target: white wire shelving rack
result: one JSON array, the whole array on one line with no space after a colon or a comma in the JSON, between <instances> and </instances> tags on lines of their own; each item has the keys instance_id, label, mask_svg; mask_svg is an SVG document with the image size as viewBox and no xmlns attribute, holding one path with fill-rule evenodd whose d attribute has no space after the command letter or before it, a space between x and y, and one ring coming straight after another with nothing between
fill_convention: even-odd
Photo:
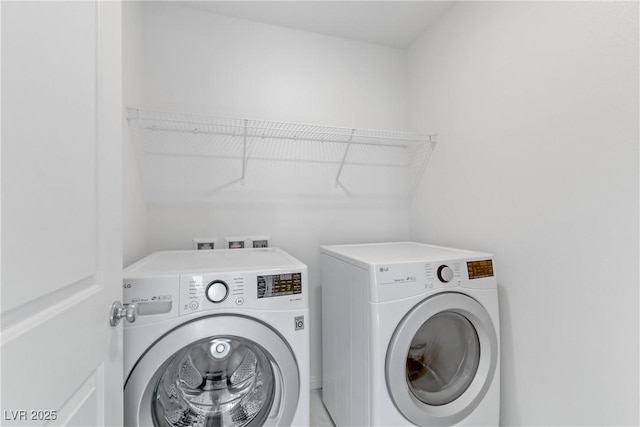
<instances>
[{"instance_id":1,"label":"white wire shelving rack","mask_svg":"<svg viewBox=\"0 0 640 427\"><path fill-rule=\"evenodd\" d=\"M256 140L299 141L326 143L338 143L344 146L337 168L335 179L336 186L342 185L340 180L352 148L359 145L362 149L383 147L395 150L406 150L406 165L410 170L412 193L418 184L433 150L437 143L437 135L398 131L376 130L281 122L262 120L172 112L163 112L127 107L126 114L129 125L150 132L170 132L178 134L201 135L211 135L220 142L242 141L242 158L241 183L245 182L248 155L247 142ZM197 155L197 150L190 153Z\"/></svg>"}]
</instances>

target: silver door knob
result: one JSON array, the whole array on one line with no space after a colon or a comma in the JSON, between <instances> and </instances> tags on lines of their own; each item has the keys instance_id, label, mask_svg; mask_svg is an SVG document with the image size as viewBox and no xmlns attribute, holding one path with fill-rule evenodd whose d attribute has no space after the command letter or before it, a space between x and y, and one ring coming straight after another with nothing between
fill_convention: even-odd
<instances>
[{"instance_id":1,"label":"silver door knob","mask_svg":"<svg viewBox=\"0 0 640 427\"><path fill-rule=\"evenodd\" d=\"M110 310L109 319L111 326L117 326L122 318L124 318L131 323L135 322L136 318L135 312L136 314L137 305L134 303L122 305L121 301L115 301L112 305Z\"/></svg>"}]
</instances>

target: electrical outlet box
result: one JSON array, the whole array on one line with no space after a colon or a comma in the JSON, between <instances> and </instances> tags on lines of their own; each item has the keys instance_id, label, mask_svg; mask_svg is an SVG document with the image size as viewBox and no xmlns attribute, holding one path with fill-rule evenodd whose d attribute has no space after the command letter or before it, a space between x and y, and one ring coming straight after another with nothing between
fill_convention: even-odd
<instances>
[{"instance_id":1,"label":"electrical outlet box","mask_svg":"<svg viewBox=\"0 0 640 427\"><path fill-rule=\"evenodd\" d=\"M271 239L269 235L263 235L259 236L251 236L249 239L251 243L250 247L255 248L266 248L271 246L270 242L270 238Z\"/></svg>"},{"instance_id":2,"label":"electrical outlet box","mask_svg":"<svg viewBox=\"0 0 640 427\"><path fill-rule=\"evenodd\" d=\"M249 247L247 243L248 243L247 238L245 237L225 237L225 248L232 249L241 249Z\"/></svg>"},{"instance_id":3,"label":"electrical outlet box","mask_svg":"<svg viewBox=\"0 0 640 427\"><path fill-rule=\"evenodd\" d=\"M218 238L210 237L203 238L192 238L192 248L198 250L211 250L219 248Z\"/></svg>"}]
</instances>

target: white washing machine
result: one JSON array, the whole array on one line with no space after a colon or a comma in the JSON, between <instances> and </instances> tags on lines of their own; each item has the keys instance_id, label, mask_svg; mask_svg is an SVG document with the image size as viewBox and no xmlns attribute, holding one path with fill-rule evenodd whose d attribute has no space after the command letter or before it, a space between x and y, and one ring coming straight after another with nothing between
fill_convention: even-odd
<instances>
[{"instance_id":1,"label":"white washing machine","mask_svg":"<svg viewBox=\"0 0 640 427\"><path fill-rule=\"evenodd\" d=\"M500 398L499 305L492 256L488 254L408 242L403 243L327 246L321 248L322 258L323 401L337 426L424 426L457 425L494 426L499 424Z\"/></svg>"},{"instance_id":2,"label":"white washing machine","mask_svg":"<svg viewBox=\"0 0 640 427\"><path fill-rule=\"evenodd\" d=\"M309 316L307 266L279 248L256 249L157 252L124 269L124 301L135 320L124 327L125 426L309 426Z\"/></svg>"}]
</instances>

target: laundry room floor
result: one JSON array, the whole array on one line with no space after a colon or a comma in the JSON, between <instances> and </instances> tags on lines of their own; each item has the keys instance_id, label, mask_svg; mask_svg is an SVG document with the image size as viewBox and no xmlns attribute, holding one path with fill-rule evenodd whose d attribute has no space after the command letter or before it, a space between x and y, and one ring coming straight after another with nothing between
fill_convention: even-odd
<instances>
[{"instance_id":1,"label":"laundry room floor","mask_svg":"<svg viewBox=\"0 0 640 427\"><path fill-rule=\"evenodd\" d=\"M310 427L323 427L327 426L334 427L335 425L332 420L324 405L322 401L322 389L312 389L310 396Z\"/></svg>"}]
</instances>

